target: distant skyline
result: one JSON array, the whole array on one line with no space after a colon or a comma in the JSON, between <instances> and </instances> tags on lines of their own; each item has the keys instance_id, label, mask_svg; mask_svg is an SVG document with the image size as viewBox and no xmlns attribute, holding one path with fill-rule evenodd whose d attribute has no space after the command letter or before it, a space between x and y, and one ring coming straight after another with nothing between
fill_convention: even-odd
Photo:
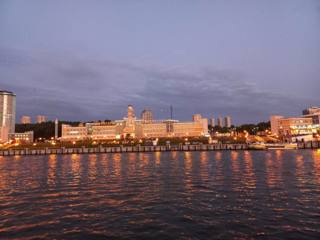
<instances>
[{"instance_id":1,"label":"distant skyline","mask_svg":"<svg viewBox=\"0 0 320 240\"><path fill-rule=\"evenodd\" d=\"M302 110L308 106L320 106L320 0L298 0L258 1L254 0L230 1L220 0L134 1L128 0L92 1L1 0L0 8L0 89L12 91L17 95L17 121L24 115L45 115L52 119L56 118L68 120L120 119L126 114L126 105L133 104L137 115L146 107L153 111L156 119L170 117L170 105L174 106L174 118L184 120L191 119L192 113L199 113L206 117L231 115L235 124L250 122L267 121L272 114L291 116L300 115Z\"/></svg>"}]
</instances>

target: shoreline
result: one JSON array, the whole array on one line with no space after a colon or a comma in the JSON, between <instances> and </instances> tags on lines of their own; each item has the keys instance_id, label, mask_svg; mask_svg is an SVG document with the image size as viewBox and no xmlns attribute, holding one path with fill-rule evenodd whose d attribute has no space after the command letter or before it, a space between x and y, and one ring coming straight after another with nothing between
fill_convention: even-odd
<instances>
[{"instance_id":1,"label":"shoreline","mask_svg":"<svg viewBox=\"0 0 320 240\"><path fill-rule=\"evenodd\" d=\"M251 149L249 144L200 144L196 145L190 145L158 146L125 146L105 147L101 146L95 147L76 147L68 148L64 147L58 148L46 148L32 149L26 148L16 149L0 150L0 156L13 156L36 155L49 155L54 154L58 155L69 154L89 154L112 153L128 153L151 152L160 152L183 151L210 151L243 150L247 150L258 151L255 149ZM320 148L320 142L299 143L297 149L316 149ZM266 151L267 149L262 150L257 150L260 151Z\"/></svg>"}]
</instances>

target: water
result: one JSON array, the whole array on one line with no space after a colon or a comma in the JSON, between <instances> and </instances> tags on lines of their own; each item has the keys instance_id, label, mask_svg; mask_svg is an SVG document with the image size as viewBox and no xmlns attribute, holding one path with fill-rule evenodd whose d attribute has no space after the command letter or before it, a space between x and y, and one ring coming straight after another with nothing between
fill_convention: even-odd
<instances>
[{"instance_id":1,"label":"water","mask_svg":"<svg viewBox=\"0 0 320 240\"><path fill-rule=\"evenodd\" d=\"M223 239L320 239L320 151L274 151L262 152L238 151L210 152L174 152L82 155L7 157L0 157L0 239Z\"/></svg>"}]
</instances>

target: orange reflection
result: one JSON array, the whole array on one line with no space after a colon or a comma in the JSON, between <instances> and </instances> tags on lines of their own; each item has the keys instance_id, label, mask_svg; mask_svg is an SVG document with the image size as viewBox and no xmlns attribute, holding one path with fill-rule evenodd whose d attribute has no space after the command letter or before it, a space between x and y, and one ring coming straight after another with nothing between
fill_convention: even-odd
<instances>
[{"instance_id":1,"label":"orange reflection","mask_svg":"<svg viewBox=\"0 0 320 240\"><path fill-rule=\"evenodd\" d=\"M161 159L161 152L155 152L155 161L156 165L160 165Z\"/></svg>"},{"instance_id":2,"label":"orange reflection","mask_svg":"<svg viewBox=\"0 0 320 240\"><path fill-rule=\"evenodd\" d=\"M71 171L73 175L73 182L77 184L80 182L80 155L78 154L72 154L71 157Z\"/></svg>"},{"instance_id":3,"label":"orange reflection","mask_svg":"<svg viewBox=\"0 0 320 240\"><path fill-rule=\"evenodd\" d=\"M112 159L114 167L114 172L116 176L120 176L121 174L121 161L122 155L120 153L116 153L112 155Z\"/></svg>"},{"instance_id":4,"label":"orange reflection","mask_svg":"<svg viewBox=\"0 0 320 240\"><path fill-rule=\"evenodd\" d=\"M49 167L48 171L47 184L50 186L55 184L56 178L56 173L57 159L57 155L53 154L51 155L49 155L48 164L48 169Z\"/></svg>"},{"instance_id":5,"label":"orange reflection","mask_svg":"<svg viewBox=\"0 0 320 240\"><path fill-rule=\"evenodd\" d=\"M192 153L190 152L184 152L184 167L185 173L184 171L185 177L185 182L184 180L185 186L186 188L191 190L192 188L192 172L191 174L192 168Z\"/></svg>"},{"instance_id":6,"label":"orange reflection","mask_svg":"<svg viewBox=\"0 0 320 240\"><path fill-rule=\"evenodd\" d=\"M177 159L177 152L176 151L172 151L171 154L172 159L175 160Z\"/></svg>"},{"instance_id":7,"label":"orange reflection","mask_svg":"<svg viewBox=\"0 0 320 240\"><path fill-rule=\"evenodd\" d=\"M314 150L312 154L313 158L315 173L316 179L317 177L317 181L320 185L320 149L319 149L315 151Z\"/></svg>"},{"instance_id":8,"label":"orange reflection","mask_svg":"<svg viewBox=\"0 0 320 240\"><path fill-rule=\"evenodd\" d=\"M214 158L215 160L215 170L213 182L214 185L221 186L223 185L223 183L225 176L223 173L223 162L221 161L222 157L222 152L218 151L219 152L215 152Z\"/></svg>"},{"instance_id":9,"label":"orange reflection","mask_svg":"<svg viewBox=\"0 0 320 240\"><path fill-rule=\"evenodd\" d=\"M281 173L282 171L282 152L281 150L277 150L275 153L276 156L274 157L277 159L274 159L272 154L268 152L266 155L266 162L265 160L266 168L266 173L267 177L266 181L268 186L271 188L271 187L275 187L281 185L282 185L283 182Z\"/></svg>"},{"instance_id":10,"label":"orange reflection","mask_svg":"<svg viewBox=\"0 0 320 240\"><path fill-rule=\"evenodd\" d=\"M89 180L95 180L97 176L97 155L93 154L91 154L90 156L89 154L88 163L88 176Z\"/></svg>"},{"instance_id":11,"label":"orange reflection","mask_svg":"<svg viewBox=\"0 0 320 240\"><path fill-rule=\"evenodd\" d=\"M303 174L304 166L304 157L301 155L296 155L296 170L298 174Z\"/></svg>"},{"instance_id":12,"label":"orange reflection","mask_svg":"<svg viewBox=\"0 0 320 240\"><path fill-rule=\"evenodd\" d=\"M238 155L239 155L237 151L231 151L231 167L232 171L234 174L235 175L239 175L240 173L240 168L238 159Z\"/></svg>"},{"instance_id":13,"label":"orange reflection","mask_svg":"<svg viewBox=\"0 0 320 240\"><path fill-rule=\"evenodd\" d=\"M253 167L253 163L252 156L250 151L245 151L244 154L245 172L244 177L245 177L245 181L244 183L247 188L256 188L256 182L255 175Z\"/></svg>"},{"instance_id":14,"label":"orange reflection","mask_svg":"<svg viewBox=\"0 0 320 240\"><path fill-rule=\"evenodd\" d=\"M222 153L219 151L215 153L215 160L221 160L222 158Z\"/></svg>"},{"instance_id":15,"label":"orange reflection","mask_svg":"<svg viewBox=\"0 0 320 240\"><path fill-rule=\"evenodd\" d=\"M137 155L136 153L129 153L128 155L128 159L131 163L131 161L136 161Z\"/></svg>"},{"instance_id":16,"label":"orange reflection","mask_svg":"<svg viewBox=\"0 0 320 240\"><path fill-rule=\"evenodd\" d=\"M209 174L208 170L209 172L208 163L208 152L201 152L200 155L200 176L202 180L206 180L209 178Z\"/></svg>"}]
</instances>

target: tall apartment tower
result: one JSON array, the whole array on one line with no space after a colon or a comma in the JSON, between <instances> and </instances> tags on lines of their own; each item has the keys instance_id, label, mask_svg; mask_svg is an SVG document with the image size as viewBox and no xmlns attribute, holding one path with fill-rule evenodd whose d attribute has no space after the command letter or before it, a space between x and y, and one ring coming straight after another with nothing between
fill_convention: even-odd
<instances>
[{"instance_id":1,"label":"tall apartment tower","mask_svg":"<svg viewBox=\"0 0 320 240\"><path fill-rule=\"evenodd\" d=\"M38 115L37 118L37 123L42 123L47 122L47 117L43 115Z\"/></svg>"},{"instance_id":2,"label":"tall apartment tower","mask_svg":"<svg viewBox=\"0 0 320 240\"><path fill-rule=\"evenodd\" d=\"M141 114L141 117L142 121L146 123L154 121L153 120L153 115L152 111L148 109L144 109Z\"/></svg>"},{"instance_id":3,"label":"tall apartment tower","mask_svg":"<svg viewBox=\"0 0 320 240\"><path fill-rule=\"evenodd\" d=\"M210 125L213 127L215 127L215 119L213 116L211 119L210 117L209 124Z\"/></svg>"},{"instance_id":4,"label":"tall apartment tower","mask_svg":"<svg viewBox=\"0 0 320 240\"><path fill-rule=\"evenodd\" d=\"M223 127L223 120L221 116L220 115L217 119L217 126L219 127Z\"/></svg>"},{"instance_id":5,"label":"tall apartment tower","mask_svg":"<svg viewBox=\"0 0 320 240\"><path fill-rule=\"evenodd\" d=\"M226 116L224 119L224 127L229 128L231 127L232 123L232 121L231 116Z\"/></svg>"},{"instance_id":6,"label":"tall apartment tower","mask_svg":"<svg viewBox=\"0 0 320 240\"><path fill-rule=\"evenodd\" d=\"M20 120L20 123L23 124L31 124L31 117L29 116L22 116Z\"/></svg>"},{"instance_id":7,"label":"tall apartment tower","mask_svg":"<svg viewBox=\"0 0 320 240\"><path fill-rule=\"evenodd\" d=\"M7 91L1 91L0 89L0 142L7 142L9 139L9 134L11 134L15 133L16 110L16 96L14 93Z\"/></svg>"}]
</instances>

